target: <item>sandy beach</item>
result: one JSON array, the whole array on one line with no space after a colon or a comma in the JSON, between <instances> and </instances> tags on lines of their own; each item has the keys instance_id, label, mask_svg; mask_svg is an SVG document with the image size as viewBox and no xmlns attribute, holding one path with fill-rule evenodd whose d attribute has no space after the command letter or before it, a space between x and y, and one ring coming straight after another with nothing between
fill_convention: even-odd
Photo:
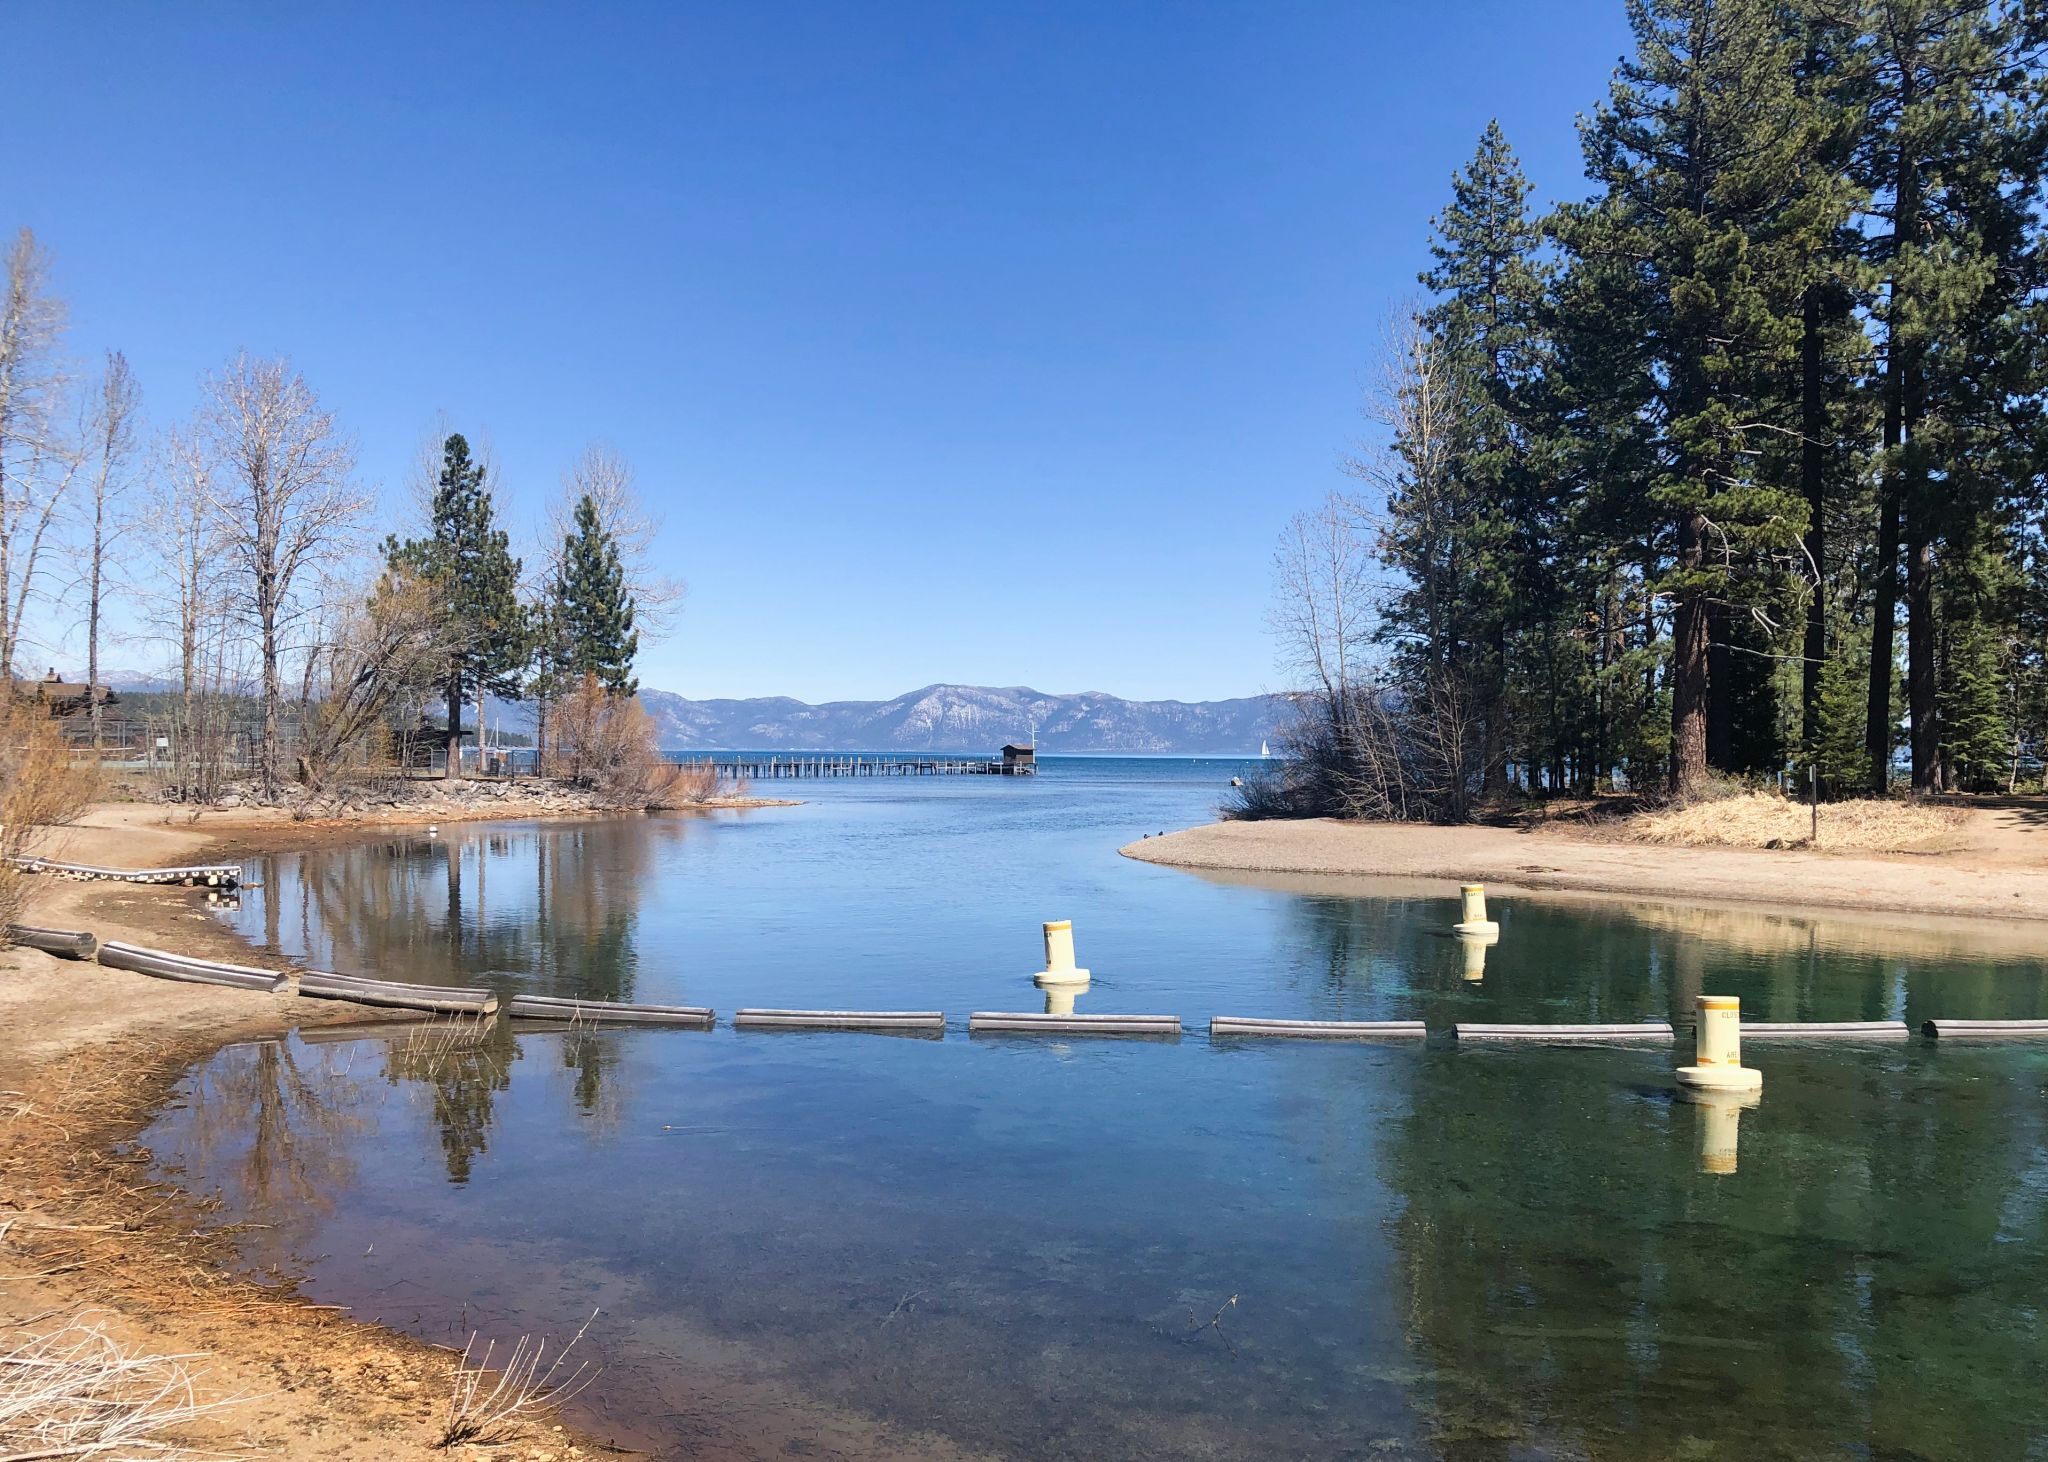
<instances>
[{"instance_id":1,"label":"sandy beach","mask_svg":"<svg viewBox=\"0 0 2048 1462\"><path fill-rule=\"evenodd\" d=\"M2048 919L2048 807L2015 806L1971 811L1954 845L1937 853L1855 855L1795 850L1677 847L1602 840L1588 831L1357 823L1328 820L1221 822L1144 839L1120 849L1128 857L1167 866L1229 874L1483 882L1497 889L1621 894L1659 900L1698 900L1912 915L1948 915L2034 921Z\"/></svg>"}]
</instances>

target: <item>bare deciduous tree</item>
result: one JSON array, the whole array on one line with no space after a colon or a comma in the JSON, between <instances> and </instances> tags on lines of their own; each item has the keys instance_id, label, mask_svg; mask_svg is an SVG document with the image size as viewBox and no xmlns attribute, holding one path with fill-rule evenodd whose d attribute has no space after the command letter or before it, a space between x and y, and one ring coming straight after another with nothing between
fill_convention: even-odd
<instances>
[{"instance_id":1,"label":"bare deciduous tree","mask_svg":"<svg viewBox=\"0 0 2048 1462\"><path fill-rule=\"evenodd\" d=\"M171 771L179 797L209 803L219 794L226 770L230 722L230 693L239 677L229 675L227 592L212 504L214 463L203 435L174 428L164 434L156 450L148 512L159 531L148 535L161 610L154 618L160 639L175 643L179 700L171 721Z\"/></svg>"},{"instance_id":2,"label":"bare deciduous tree","mask_svg":"<svg viewBox=\"0 0 2048 1462\"><path fill-rule=\"evenodd\" d=\"M299 758L299 780L317 790L344 760L385 728L394 712L414 719L444 679L450 657L459 646L466 627L452 623L436 604L432 586L413 574L393 570L366 596L359 585L340 583L331 597L330 629L308 658L305 679L304 737Z\"/></svg>"},{"instance_id":3,"label":"bare deciduous tree","mask_svg":"<svg viewBox=\"0 0 2048 1462\"><path fill-rule=\"evenodd\" d=\"M574 515L578 499L588 494L596 508L599 526L614 540L625 575L625 589L634 601L635 625L643 635L656 639L672 628L687 593L685 584L658 571L653 551L662 523L635 491L633 467L617 452L603 443L588 446L565 478L549 510L546 550L541 557L546 583L552 583L560 570L564 544L574 531Z\"/></svg>"},{"instance_id":4,"label":"bare deciduous tree","mask_svg":"<svg viewBox=\"0 0 2048 1462\"><path fill-rule=\"evenodd\" d=\"M1282 658L1292 672L1311 678L1334 703L1357 683L1373 633L1371 556L1357 509L1343 495L1332 493L1318 507L1296 514L1285 527L1275 558L1276 602L1270 619L1279 638Z\"/></svg>"},{"instance_id":5,"label":"bare deciduous tree","mask_svg":"<svg viewBox=\"0 0 2048 1462\"><path fill-rule=\"evenodd\" d=\"M245 352L207 381L201 424L218 464L208 487L217 530L238 579L234 591L239 610L257 633L263 715L260 772L266 797L274 797L278 788L281 669L291 625L304 608L301 574L326 556L348 548L370 503L352 480L356 452L299 374L284 360L253 360Z\"/></svg>"},{"instance_id":6,"label":"bare deciduous tree","mask_svg":"<svg viewBox=\"0 0 2048 1462\"><path fill-rule=\"evenodd\" d=\"M36 596L44 546L58 509L81 464L78 446L55 429L66 380L57 353L65 322L65 306L47 292L48 255L24 227L8 253L0 318L0 673L11 677L17 670L26 611Z\"/></svg>"},{"instance_id":7,"label":"bare deciduous tree","mask_svg":"<svg viewBox=\"0 0 2048 1462\"><path fill-rule=\"evenodd\" d=\"M109 553L128 527L120 512L121 501L130 485L129 468L134 452L140 393L123 354L117 351L108 354L104 376L89 405L83 434L92 460L91 499L87 514L86 537L82 545L87 639L87 685L92 744L97 753L103 746L103 707L99 693L101 632Z\"/></svg>"}]
</instances>

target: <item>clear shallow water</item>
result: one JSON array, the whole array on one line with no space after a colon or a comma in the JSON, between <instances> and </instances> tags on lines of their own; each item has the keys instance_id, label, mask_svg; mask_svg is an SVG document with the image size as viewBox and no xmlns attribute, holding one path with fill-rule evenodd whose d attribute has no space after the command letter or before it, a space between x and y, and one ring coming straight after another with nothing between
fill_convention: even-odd
<instances>
[{"instance_id":1,"label":"clear shallow water","mask_svg":"<svg viewBox=\"0 0 2048 1462\"><path fill-rule=\"evenodd\" d=\"M1761 1105L1735 1116L1737 1172L1703 1173L1703 1151L1727 1148L1729 1118L1673 1099L1670 1050L1523 1050L1206 1042L1210 1013L1545 1020L1684 1017L1699 989L1741 994L1747 1011L1779 1020L2048 1014L2048 966L2023 935L1683 908L1500 901L1503 938L1470 982L1443 897L1368 898L1220 883L1117 858L1122 841L1205 818L1231 765L1055 762L1042 778L804 784L808 806L740 815L456 830L271 861L238 917L254 937L338 968L612 997L736 1004L1034 1008L1039 920L1070 916L1096 980L1081 1009L1180 1012L1191 1031L1180 1043L654 1031L268 1043L223 1051L146 1138L162 1162L271 1228L248 1236L248 1262L308 1276L308 1292L435 1339L575 1328L595 1305L606 1374L585 1402L594 1427L664 1453L1141 1457L2048 1457L2048 1053L2017 1046L1752 1047L1767 1077Z\"/></svg>"}]
</instances>

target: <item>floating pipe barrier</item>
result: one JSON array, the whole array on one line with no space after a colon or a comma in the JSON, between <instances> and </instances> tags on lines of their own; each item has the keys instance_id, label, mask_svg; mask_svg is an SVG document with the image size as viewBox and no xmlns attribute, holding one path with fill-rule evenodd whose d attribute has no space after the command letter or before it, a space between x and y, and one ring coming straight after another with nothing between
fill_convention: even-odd
<instances>
[{"instance_id":1,"label":"floating pipe barrier","mask_svg":"<svg viewBox=\"0 0 2048 1462\"><path fill-rule=\"evenodd\" d=\"M818 1011L771 1009L740 1009L732 1016L735 1028L762 1028L943 1031L946 1019L942 1012L882 1011Z\"/></svg>"},{"instance_id":2,"label":"floating pipe barrier","mask_svg":"<svg viewBox=\"0 0 2048 1462\"><path fill-rule=\"evenodd\" d=\"M2048 1020L1927 1020L1921 1028L1924 1035L1937 1038L2048 1039Z\"/></svg>"},{"instance_id":3,"label":"floating pipe barrier","mask_svg":"<svg viewBox=\"0 0 2048 1462\"><path fill-rule=\"evenodd\" d=\"M1182 1029L1179 1016L1078 1014L1054 1015L1033 1012L978 1012L970 1014L969 1033L993 1032L1116 1035L1179 1035Z\"/></svg>"},{"instance_id":4,"label":"floating pipe barrier","mask_svg":"<svg viewBox=\"0 0 2048 1462\"><path fill-rule=\"evenodd\" d=\"M82 960L92 958L98 946L97 938L89 931L69 931L22 925L7 925L6 939L14 944L69 958Z\"/></svg>"},{"instance_id":5,"label":"floating pipe barrier","mask_svg":"<svg viewBox=\"0 0 2048 1462\"><path fill-rule=\"evenodd\" d=\"M1274 1019L1217 1016L1210 1021L1210 1037L1237 1036L1324 1039L1425 1038L1427 1033L1422 1021L1331 1021Z\"/></svg>"},{"instance_id":6,"label":"floating pipe barrier","mask_svg":"<svg viewBox=\"0 0 2048 1462\"><path fill-rule=\"evenodd\" d=\"M490 1015L498 1010L497 994L487 989L464 987L442 987L382 981L326 972L308 971L299 974L296 993L309 997L347 1000L357 1003L447 1013Z\"/></svg>"},{"instance_id":7,"label":"floating pipe barrier","mask_svg":"<svg viewBox=\"0 0 2048 1462\"><path fill-rule=\"evenodd\" d=\"M1740 1027L1741 1039L1809 1039L1902 1038L1911 1036L1910 1028L1903 1021L1844 1022L1766 1023L1743 1021Z\"/></svg>"},{"instance_id":8,"label":"floating pipe barrier","mask_svg":"<svg viewBox=\"0 0 2048 1462\"><path fill-rule=\"evenodd\" d=\"M491 1027L484 1019L448 1021L398 1019L374 1021L352 1021L331 1025L297 1027L293 1032L304 1045L332 1045L364 1040L432 1039L437 1036L455 1036L480 1035Z\"/></svg>"},{"instance_id":9,"label":"floating pipe barrier","mask_svg":"<svg viewBox=\"0 0 2048 1462\"><path fill-rule=\"evenodd\" d=\"M98 961L104 967L132 971L180 981L220 985L275 993L284 986L287 977L277 972L195 959L117 941L104 941L99 946Z\"/></svg>"},{"instance_id":10,"label":"floating pipe barrier","mask_svg":"<svg viewBox=\"0 0 2048 1462\"><path fill-rule=\"evenodd\" d=\"M711 1029L715 1014L710 1008L644 1004L631 1004L534 995L518 995L506 1002L504 1009L508 1017L585 1024L635 1024L671 1026L698 1029Z\"/></svg>"},{"instance_id":11,"label":"floating pipe barrier","mask_svg":"<svg viewBox=\"0 0 2048 1462\"><path fill-rule=\"evenodd\" d=\"M195 865L157 869L122 869L70 863L30 856L17 856L9 859L12 864L29 872L46 873L79 880L105 880L149 884L176 884L231 888L239 886L242 870L238 864Z\"/></svg>"},{"instance_id":12,"label":"floating pipe barrier","mask_svg":"<svg viewBox=\"0 0 2048 1462\"><path fill-rule=\"evenodd\" d=\"M1645 1042L1653 1041L1669 1042L1674 1039L1673 1029L1667 1022L1640 1022L1642 1023L1572 1025L1562 1024L1534 1025L1484 1024L1458 1023L1454 1028L1455 1037L1461 1041Z\"/></svg>"}]
</instances>

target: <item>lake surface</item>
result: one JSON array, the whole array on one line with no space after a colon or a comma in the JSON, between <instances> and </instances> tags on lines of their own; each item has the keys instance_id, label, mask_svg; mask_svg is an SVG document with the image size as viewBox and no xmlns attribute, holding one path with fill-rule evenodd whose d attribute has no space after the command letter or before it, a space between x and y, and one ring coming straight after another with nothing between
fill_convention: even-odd
<instances>
[{"instance_id":1,"label":"lake surface","mask_svg":"<svg viewBox=\"0 0 2048 1462\"><path fill-rule=\"evenodd\" d=\"M166 1171L267 1227L243 1239L250 1269L304 1276L307 1294L434 1340L572 1333L598 1308L584 1345L606 1368L577 1406L595 1432L664 1455L1598 1458L2048 1458L2048 1049L1903 1041L1747 1047L1766 1084L1754 1109L1703 1108L1675 1097L1672 1048L1459 1050L1454 1044L1209 1043L1210 1014L1455 1020L1687 1020L1699 991L1739 995L1753 1018L1811 1020L2048 1015L2048 953L2028 929L1495 896L1503 936L1476 973L1452 938L1456 890L1230 882L1122 860L1121 843L1209 818L1236 765L1050 758L1041 777L794 783L806 806L709 816L460 827L263 861L236 927L278 951L342 970L551 993L714 1005L946 1009L956 1022L942 1041L834 1033L637 1031L369 1038L329 1032L230 1048L197 1071L145 1139ZM1180 1041L966 1037L968 1010L1039 1008L1040 921L1073 918L1089 1011L1181 1014Z\"/></svg>"}]
</instances>

